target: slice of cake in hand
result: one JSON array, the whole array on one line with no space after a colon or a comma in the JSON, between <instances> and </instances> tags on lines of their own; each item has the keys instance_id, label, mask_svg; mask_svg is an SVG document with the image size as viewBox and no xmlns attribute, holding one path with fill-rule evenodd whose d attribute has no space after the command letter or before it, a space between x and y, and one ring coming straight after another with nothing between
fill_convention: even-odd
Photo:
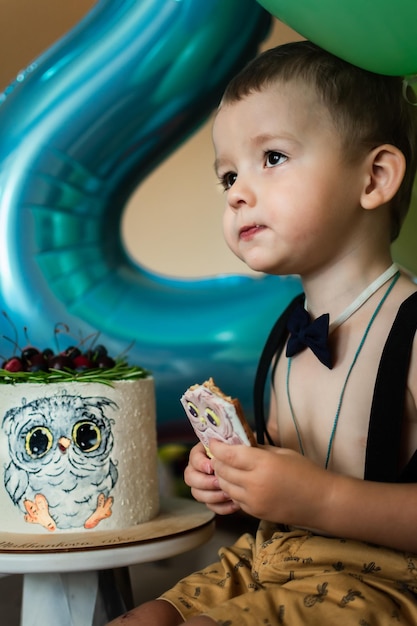
<instances>
[{"instance_id":1,"label":"slice of cake in hand","mask_svg":"<svg viewBox=\"0 0 417 626\"><path fill-rule=\"evenodd\" d=\"M231 444L242 444L256 446L256 441L252 431L244 416L243 411L238 399L225 395L215 384L212 378L201 384L195 384L187 389L180 400L195 432L205 447L208 457L212 457L209 447L209 439L216 439Z\"/></svg>"}]
</instances>

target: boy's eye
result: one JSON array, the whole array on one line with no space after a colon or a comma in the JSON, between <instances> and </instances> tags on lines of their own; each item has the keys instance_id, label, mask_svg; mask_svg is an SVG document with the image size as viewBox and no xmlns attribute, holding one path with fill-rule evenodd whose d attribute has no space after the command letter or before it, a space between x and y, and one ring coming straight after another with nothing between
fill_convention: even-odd
<instances>
[{"instance_id":1,"label":"boy's eye","mask_svg":"<svg viewBox=\"0 0 417 626\"><path fill-rule=\"evenodd\" d=\"M225 175L221 176L221 183L224 189L227 190L231 188L235 182L237 178L237 174L233 172L227 172Z\"/></svg>"},{"instance_id":2,"label":"boy's eye","mask_svg":"<svg viewBox=\"0 0 417 626\"><path fill-rule=\"evenodd\" d=\"M279 152L275 151L269 151L264 155L266 156L265 163L266 167L273 167L279 165L284 162L287 158L285 155Z\"/></svg>"}]
</instances>

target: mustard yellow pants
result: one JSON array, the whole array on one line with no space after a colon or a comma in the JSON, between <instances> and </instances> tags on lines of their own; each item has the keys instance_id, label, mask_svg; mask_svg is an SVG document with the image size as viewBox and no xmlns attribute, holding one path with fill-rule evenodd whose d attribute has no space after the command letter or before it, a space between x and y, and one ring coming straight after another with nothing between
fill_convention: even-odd
<instances>
[{"instance_id":1,"label":"mustard yellow pants","mask_svg":"<svg viewBox=\"0 0 417 626\"><path fill-rule=\"evenodd\" d=\"M369 544L336 538L322 537L301 529L287 529L262 522L256 535L244 534L233 546L219 550L220 561L183 579L173 588L161 596L175 606L185 620L195 615L207 615L222 626L307 626L379 626L398 625L417 626L417 555L407 554Z\"/></svg>"}]
</instances>

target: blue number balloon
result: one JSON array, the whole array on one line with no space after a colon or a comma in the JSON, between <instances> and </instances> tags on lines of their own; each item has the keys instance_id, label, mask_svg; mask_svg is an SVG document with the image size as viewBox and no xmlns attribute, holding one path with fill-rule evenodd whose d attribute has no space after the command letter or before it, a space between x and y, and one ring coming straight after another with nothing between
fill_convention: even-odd
<instances>
[{"instance_id":1,"label":"blue number balloon","mask_svg":"<svg viewBox=\"0 0 417 626\"><path fill-rule=\"evenodd\" d=\"M153 370L156 383L159 422L165 422L183 414L178 400L185 387L213 375L228 392L239 396L250 414L252 380L259 351L274 319L300 286L297 279L226 277L192 280L173 279L148 272L128 256L120 236L121 215L131 193L141 180L205 120L218 101L228 79L254 54L269 28L271 17L253 0L103 0L67 35L24 71L0 98L0 244L1 266L0 304L19 329L27 326L35 344L43 348L54 343L54 324L62 322L84 337L96 329L112 354L118 354L134 339L128 360ZM11 329L3 317L0 332L10 337ZM2 343L0 353L10 353L10 344Z\"/></svg>"}]
</instances>

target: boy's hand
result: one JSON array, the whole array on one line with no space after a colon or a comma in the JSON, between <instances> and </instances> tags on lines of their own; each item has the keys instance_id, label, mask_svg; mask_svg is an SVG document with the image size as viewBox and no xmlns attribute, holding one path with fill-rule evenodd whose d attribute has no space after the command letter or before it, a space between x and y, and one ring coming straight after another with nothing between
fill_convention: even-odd
<instances>
[{"instance_id":1,"label":"boy's hand","mask_svg":"<svg viewBox=\"0 0 417 626\"><path fill-rule=\"evenodd\" d=\"M202 443L198 443L192 448L189 458L189 462L184 473L184 479L186 483L191 489L191 493L196 500L207 505L207 507L215 513L223 515L233 513L240 509L239 505L230 499L221 489L217 478L214 473L211 459L207 457L204 447Z\"/></svg>"},{"instance_id":2,"label":"boy's hand","mask_svg":"<svg viewBox=\"0 0 417 626\"><path fill-rule=\"evenodd\" d=\"M211 463L218 480L219 487L237 504L247 513L260 519L287 524L314 527L315 521L321 519L327 493L331 492L333 475L300 454L291 450L269 446L249 447L242 445L229 445L218 441L210 440L210 448L214 456Z\"/></svg>"}]
</instances>

